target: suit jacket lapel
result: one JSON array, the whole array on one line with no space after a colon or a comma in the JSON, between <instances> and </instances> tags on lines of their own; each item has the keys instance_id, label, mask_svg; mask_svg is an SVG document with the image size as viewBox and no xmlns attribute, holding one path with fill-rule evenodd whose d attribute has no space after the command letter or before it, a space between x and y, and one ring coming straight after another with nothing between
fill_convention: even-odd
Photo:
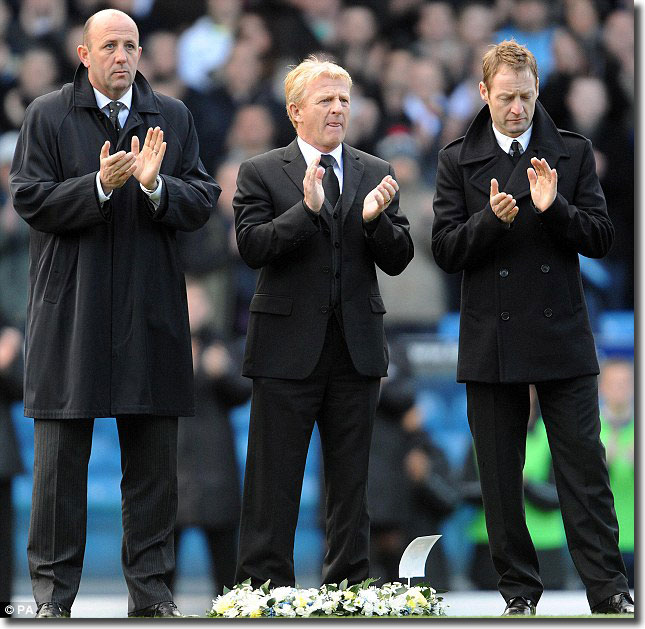
<instances>
[{"instance_id":1,"label":"suit jacket lapel","mask_svg":"<svg viewBox=\"0 0 645 629\"><path fill-rule=\"evenodd\" d=\"M364 171L364 165L360 160L359 155L349 146L343 143L343 188L341 198L341 222L345 220L356 196Z\"/></svg>"},{"instance_id":2,"label":"suit jacket lapel","mask_svg":"<svg viewBox=\"0 0 645 629\"><path fill-rule=\"evenodd\" d=\"M303 181L307 166L303 156L298 146L296 139L284 149L283 160L286 162L283 167L284 171L297 187L304 196Z\"/></svg>"},{"instance_id":3,"label":"suit jacket lapel","mask_svg":"<svg viewBox=\"0 0 645 629\"><path fill-rule=\"evenodd\" d=\"M545 158L551 168L556 168L561 157L568 157L569 154L555 125L542 105L537 100L533 122L533 129L528 147L502 189L518 200L530 194L530 188L526 172L530 165L531 157ZM483 163L469 179L472 185L486 194L490 193L490 180L494 178L501 179L500 167L502 159L507 158L498 151L498 146L493 132L487 104L480 111L467 131L459 156L459 165Z\"/></svg>"}]
</instances>

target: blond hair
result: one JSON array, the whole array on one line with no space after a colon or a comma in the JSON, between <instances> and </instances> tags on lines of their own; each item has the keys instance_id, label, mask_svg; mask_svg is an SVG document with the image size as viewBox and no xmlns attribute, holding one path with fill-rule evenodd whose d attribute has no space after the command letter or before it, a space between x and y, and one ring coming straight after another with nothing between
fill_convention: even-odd
<instances>
[{"instance_id":1,"label":"blond hair","mask_svg":"<svg viewBox=\"0 0 645 629\"><path fill-rule=\"evenodd\" d=\"M523 71L527 67L534 76L537 84L538 74L537 61L529 49L524 46L519 44L513 39L509 40L505 40L496 45L492 45L483 56L482 61L483 82L489 90L490 89L491 81L502 65L507 65L517 72Z\"/></svg>"},{"instance_id":2,"label":"blond hair","mask_svg":"<svg viewBox=\"0 0 645 629\"><path fill-rule=\"evenodd\" d=\"M285 91L285 98L287 113L295 129L298 123L294 120L290 111L289 105L293 103L300 107L307 87L312 81L323 75L335 79L343 79L347 81L349 90L352 85L352 80L349 74L345 69L333 62L326 60L320 60L314 55L310 55L307 59L291 69L284 79Z\"/></svg>"}]
</instances>

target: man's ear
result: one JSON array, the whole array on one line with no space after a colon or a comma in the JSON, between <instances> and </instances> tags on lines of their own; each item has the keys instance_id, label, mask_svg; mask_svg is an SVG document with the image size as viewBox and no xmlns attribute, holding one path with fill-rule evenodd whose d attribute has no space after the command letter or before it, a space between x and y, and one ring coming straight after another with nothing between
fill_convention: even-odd
<instances>
[{"instance_id":1,"label":"man's ear","mask_svg":"<svg viewBox=\"0 0 645 629\"><path fill-rule=\"evenodd\" d=\"M86 46L81 44L77 46L77 53L80 60L86 68L89 68L90 63L89 62L89 51Z\"/></svg>"},{"instance_id":2,"label":"man's ear","mask_svg":"<svg viewBox=\"0 0 645 629\"><path fill-rule=\"evenodd\" d=\"M298 107L294 102L290 102L289 105L289 111L293 120L297 121L295 122L300 122L301 118L300 111Z\"/></svg>"},{"instance_id":3,"label":"man's ear","mask_svg":"<svg viewBox=\"0 0 645 629\"><path fill-rule=\"evenodd\" d=\"M489 103L488 98L488 90L484 82L480 80L479 86L480 96L483 101L487 104Z\"/></svg>"}]
</instances>

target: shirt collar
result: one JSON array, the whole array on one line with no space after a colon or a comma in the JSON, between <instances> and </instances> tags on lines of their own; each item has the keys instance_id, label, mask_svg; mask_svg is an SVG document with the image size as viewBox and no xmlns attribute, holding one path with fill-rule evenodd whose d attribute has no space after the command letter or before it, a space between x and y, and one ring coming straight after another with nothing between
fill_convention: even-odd
<instances>
[{"instance_id":1,"label":"shirt collar","mask_svg":"<svg viewBox=\"0 0 645 629\"><path fill-rule=\"evenodd\" d=\"M95 88L93 89L99 109L105 108L112 100L99 91ZM117 100L123 104L125 109L130 110L131 109L133 90L131 85L127 92L118 99Z\"/></svg>"},{"instance_id":2,"label":"shirt collar","mask_svg":"<svg viewBox=\"0 0 645 629\"><path fill-rule=\"evenodd\" d=\"M322 154L319 150L309 144L299 136L297 138L298 145L301 151L307 165L311 164L311 162ZM342 143L329 153L336 161L337 165L342 174L343 167L342 155Z\"/></svg>"},{"instance_id":3,"label":"shirt collar","mask_svg":"<svg viewBox=\"0 0 645 629\"><path fill-rule=\"evenodd\" d=\"M527 130L523 134L516 138L512 138L503 134L497 130L493 123L491 123L493 127L493 131L498 144L505 153L509 153L513 140L517 140L521 146L522 150L522 153L526 151L531 137L533 124L531 124Z\"/></svg>"}]
</instances>

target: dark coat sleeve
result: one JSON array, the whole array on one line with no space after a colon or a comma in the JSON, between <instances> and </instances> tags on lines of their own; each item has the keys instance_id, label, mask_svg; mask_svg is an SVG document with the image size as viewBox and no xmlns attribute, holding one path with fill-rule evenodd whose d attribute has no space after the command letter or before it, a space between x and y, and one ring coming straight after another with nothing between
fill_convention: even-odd
<instances>
[{"instance_id":1,"label":"dark coat sleeve","mask_svg":"<svg viewBox=\"0 0 645 629\"><path fill-rule=\"evenodd\" d=\"M459 168L453 161L450 150L444 149L440 151L436 184L436 190L433 204L434 218L432 233L432 251L438 266L448 273L454 273L476 266L484 257L490 253L491 249L510 227L495 216L489 203L479 211L469 216L466 205L462 180Z\"/></svg>"},{"instance_id":2,"label":"dark coat sleeve","mask_svg":"<svg viewBox=\"0 0 645 629\"><path fill-rule=\"evenodd\" d=\"M409 231L409 222L403 213L399 211L399 192L397 192L391 203L378 218L376 228L372 231L367 228L367 243L375 263L382 271L391 276L395 276L402 273L414 256L414 246ZM390 167L389 175L396 179L394 172Z\"/></svg>"},{"instance_id":3,"label":"dark coat sleeve","mask_svg":"<svg viewBox=\"0 0 645 629\"><path fill-rule=\"evenodd\" d=\"M89 227L109 221L109 212L101 210L95 183L96 171L79 177L74 177L61 181L60 162L56 144L57 125L61 115L51 107L57 103L51 99L37 99L28 107L15 151L10 176L10 187L15 209L30 226L39 231L61 234Z\"/></svg>"},{"instance_id":4,"label":"dark coat sleeve","mask_svg":"<svg viewBox=\"0 0 645 629\"><path fill-rule=\"evenodd\" d=\"M540 219L553 239L568 249L573 249L584 256L592 258L601 258L609 252L613 243L614 229L607 212L606 203L596 171L596 165L590 140L585 140L584 150L576 187L575 200L570 204L559 192L551 206L543 212L538 212Z\"/></svg>"},{"instance_id":5,"label":"dark coat sleeve","mask_svg":"<svg viewBox=\"0 0 645 629\"><path fill-rule=\"evenodd\" d=\"M199 157L198 139L192 115L181 103L176 104L184 111L179 113L184 120L182 127L187 127L180 138L182 149L181 171L177 176L169 174L160 173L164 183L160 206L152 215L154 220L174 229L184 231L195 231L207 222L221 192L221 188L206 171Z\"/></svg>"},{"instance_id":6,"label":"dark coat sleeve","mask_svg":"<svg viewBox=\"0 0 645 629\"><path fill-rule=\"evenodd\" d=\"M241 164L237 180L237 188L233 201L236 236L239 251L242 258L250 268L257 269L263 267L281 256L301 247L306 240L320 229L318 223L314 221L305 207L304 202L300 201L277 216L267 184L263 180L254 162L250 160Z\"/></svg>"}]
</instances>

